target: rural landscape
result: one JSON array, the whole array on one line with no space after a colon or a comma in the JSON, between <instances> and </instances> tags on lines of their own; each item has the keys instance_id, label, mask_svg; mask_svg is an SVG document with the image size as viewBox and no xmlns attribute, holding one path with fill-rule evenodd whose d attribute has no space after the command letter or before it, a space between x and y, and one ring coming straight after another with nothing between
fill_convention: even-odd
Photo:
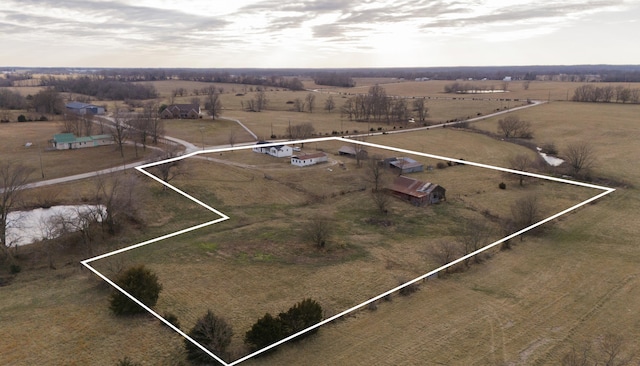
<instances>
[{"instance_id":1,"label":"rural landscape","mask_svg":"<svg viewBox=\"0 0 640 366\"><path fill-rule=\"evenodd\" d=\"M639 155L640 69L603 66L599 68L508 68L280 70L138 69L6 69L0 81L0 187L0 323L6 335L0 346L0 363L10 365L56 364L144 365L235 364L252 365L549 365L639 365L640 357L639 274L640 249L637 245L640 169L632 160ZM593 186L616 190L564 215L449 266L455 260L603 193ZM80 262L91 258L90 267L143 303L163 320L150 314ZM292 335L333 316L332 321L297 337ZM294 338L264 352L259 351L287 337ZM197 341L219 360L189 341L180 332ZM411 282L441 266L441 271ZM141 246L98 257L137 244Z\"/></svg>"}]
</instances>

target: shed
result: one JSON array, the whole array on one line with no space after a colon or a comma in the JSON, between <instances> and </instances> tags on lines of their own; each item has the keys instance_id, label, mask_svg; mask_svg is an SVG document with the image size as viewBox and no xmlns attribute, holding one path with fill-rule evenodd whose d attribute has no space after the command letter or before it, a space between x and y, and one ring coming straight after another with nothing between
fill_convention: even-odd
<instances>
[{"instance_id":1,"label":"shed","mask_svg":"<svg viewBox=\"0 0 640 366\"><path fill-rule=\"evenodd\" d=\"M344 156L348 156L354 158L358 157L360 159L367 159L368 155L367 151L361 148L359 148L356 152L356 148L352 146L349 146L345 145L340 148L338 152L339 152L339 155Z\"/></svg>"},{"instance_id":2,"label":"shed","mask_svg":"<svg viewBox=\"0 0 640 366\"><path fill-rule=\"evenodd\" d=\"M95 105L73 101L65 105L66 109L77 114L82 115L88 114L95 115L101 115L105 114L105 108L100 106Z\"/></svg>"},{"instance_id":3,"label":"shed","mask_svg":"<svg viewBox=\"0 0 640 366\"><path fill-rule=\"evenodd\" d=\"M424 182L404 176L399 176L394 181L389 190L393 195L416 206L421 206L439 203L446 200L446 189L434 183Z\"/></svg>"},{"instance_id":4,"label":"shed","mask_svg":"<svg viewBox=\"0 0 640 366\"><path fill-rule=\"evenodd\" d=\"M392 157L384 160L384 165L389 168L396 169L399 171L399 174L406 174L416 172L422 172L424 168L422 164L411 158L405 157Z\"/></svg>"}]
</instances>

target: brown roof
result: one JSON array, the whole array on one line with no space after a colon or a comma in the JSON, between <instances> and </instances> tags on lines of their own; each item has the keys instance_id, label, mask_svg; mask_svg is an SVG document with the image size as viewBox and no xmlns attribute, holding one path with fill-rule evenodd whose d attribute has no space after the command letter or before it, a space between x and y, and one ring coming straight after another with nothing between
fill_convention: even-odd
<instances>
[{"instance_id":1,"label":"brown roof","mask_svg":"<svg viewBox=\"0 0 640 366\"><path fill-rule=\"evenodd\" d=\"M409 195L414 197L421 198L426 196L430 194L438 185L432 183L424 182L411 178L403 176L398 176L394 181L390 189L397 192Z\"/></svg>"},{"instance_id":2,"label":"brown roof","mask_svg":"<svg viewBox=\"0 0 640 366\"><path fill-rule=\"evenodd\" d=\"M300 154L292 156L292 158L294 158L302 160L312 159L315 158L326 157L326 154L323 152L317 152L319 153L305 154Z\"/></svg>"}]
</instances>

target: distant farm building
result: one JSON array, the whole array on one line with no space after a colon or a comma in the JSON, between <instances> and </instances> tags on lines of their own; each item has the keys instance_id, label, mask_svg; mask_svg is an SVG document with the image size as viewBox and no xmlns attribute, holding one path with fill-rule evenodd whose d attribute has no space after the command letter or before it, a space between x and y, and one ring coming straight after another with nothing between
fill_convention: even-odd
<instances>
[{"instance_id":1,"label":"distant farm building","mask_svg":"<svg viewBox=\"0 0 640 366\"><path fill-rule=\"evenodd\" d=\"M440 202L446 200L445 192L446 193L445 188L433 183L424 182L411 178L403 176L399 176L394 181L392 185L389 189L390 193L395 196L416 206L421 206L439 203Z\"/></svg>"},{"instance_id":2,"label":"distant farm building","mask_svg":"<svg viewBox=\"0 0 640 366\"><path fill-rule=\"evenodd\" d=\"M310 154L298 154L291 157L291 164L302 167L307 166L313 165L324 162L328 162L328 158L326 154L322 152Z\"/></svg>"},{"instance_id":3,"label":"distant farm building","mask_svg":"<svg viewBox=\"0 0 640 366\"><path fill-rule=\"evenodd\" d=\"M406 157L394 157L390 158L384 159L383 163L385 167L397 170L399 174L405 174L417 172L423 172L424 168L423 164L418 162L413 159Z\"/></svg>"},{"instance_id":4,"label":"distant farm building","mask_svg":"<svg viewBox=\"0 0 640 366\"><path fill-rule=\"evenodd\" d=\"M347 145L340 147L339 151L339 155L344 156L348 156L353 158L366 159L367 159L368 155L367 151L361 148L356 149L355 147L351 146L345 146Z\"/></svg>"},{"instance_id":5,"label":"distant farm building","mask_svg":"<svg viewBox=\"0 0 640 366\"><path fill-rule=\"evenodd\" d=\"M201 111L199 104L174 104L167 107L160 113L160 117L164 119L199 119Z\"/></svg>"},{"instance_id":6,"label":"distant farm building","mask_svg":"<svg viewBox=\"0 0 640 366\"><path fill-rule=\"evenodd\" d=\"M51 142L55 149L60 150L84 148L101 146L113 144L114 143L113 136L108 134L87 136L83 137L77 137L72 133L63 133L61 134L55 134Z\"/></svg>"},{"instance_id":7,"label":"distant farm building","mask_svg":"<svg viewBox=\"0 0 640 366\"><path fill-rule=\"evenodd\" d=\"M269 143L265 141L259 141L255 147L252 150L257 153L267 154L276 157L288 157L292 156L293 152L293 148L289 146L285 145L267 146L259 146Z\"/></svg>"},{"instance_id":8,"label":"distant farm building","mask_svg":"<svg viewBox=\"0 0 640 366\"><path fill-rule=\"evenodd\" d=\"M67 110L76 114L81 115L105 115L105 109L106 108L90 104L78 102L73 101L66 104L65 106Z\"/></svg>"}]
</instances>

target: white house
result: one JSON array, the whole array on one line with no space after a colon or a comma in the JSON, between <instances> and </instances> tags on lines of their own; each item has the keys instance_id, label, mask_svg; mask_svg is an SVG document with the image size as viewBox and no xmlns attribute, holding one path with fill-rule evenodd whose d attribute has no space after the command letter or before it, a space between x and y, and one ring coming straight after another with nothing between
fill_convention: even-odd
<instances>
[{"instance_id":1,"label":"white house","mask_svg":"<svg viewBox=\"0 0 640 366\"><path fill-rule=\"evenodd\" d=\"M313 165L324 162L328 162L328 158L326 154L322 152L311 154L301 154L295 155L291 157L291 164L302 167L307 166Z\"/></svg>"},{"instance_id":2,"label":"white house","mask_svg":"<svg viewBox=\"0 0 640 366\"><path fill-rule=\"evenodd\" d=\"M261 146L259 145L269 144L265 141L259 141L257 146L253 147L253 152L267 154L276 157L287 157L292 156L293 152L293 148L289 146L285 145L267 146L269 147Z\"/></svg>"}]
</instances>

